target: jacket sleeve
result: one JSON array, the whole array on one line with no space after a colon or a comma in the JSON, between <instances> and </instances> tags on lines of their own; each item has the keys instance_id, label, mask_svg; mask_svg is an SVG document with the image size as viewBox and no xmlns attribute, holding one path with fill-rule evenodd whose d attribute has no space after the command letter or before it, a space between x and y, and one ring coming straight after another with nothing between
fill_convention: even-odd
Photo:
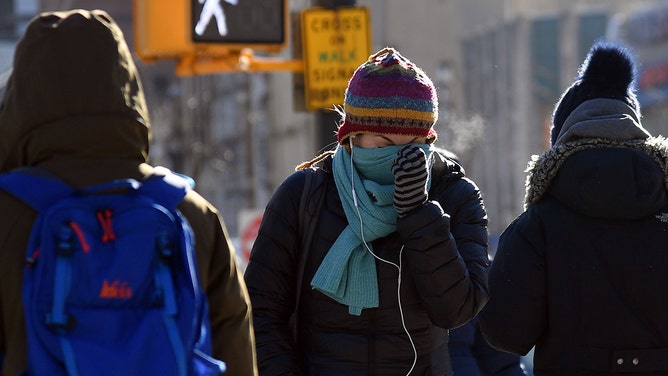
<instances>
[{"instance_id":1,"label":"jacket sleeve","mask_svg":"<svg viewBox=\"0 0 668 376\"><path fill-rule=\"evenodd\" d=\"M255 345L250 300L242 274L236 262L236 252L231 242L225 225L217 210L202 199L195 198L195 207L189 206L183 210L195 232L195 238L201 282L208 298L209 315L212 334L213 356L224 361L227 367L225 376L258 376L256 361ZM194 210L200 215L192 215Z\"/></svg>"},{"instance_id":2,"label":"jacket sleeve","mask_svg":"<svg viewBox=\"0 0 668 376\"><path fill-rule=\"evenodd\" d=\"M479 327L478 320L474 319L475 333L474 342L472 346L472 352L483 375L508 376L527 376L521 364L520 356L495 349L487 341L482 334Z\"/></svg>"},{"instance_id":3,"label":"jacket sleeve","mask_svg":"<svg viewBox=\"0 0 668 376\"><path fill-rule=\"evenodd\" d=\"M0 274L2 278L0 285L0 375L16 375L23 374L26 369L27 357L26 331L23 308L21 304L21 287L26 245L30 236L33 223L36 217L36 213L5 192L0 191L0 207L4 212L13 214L0 216Z\"/></svg>"},{"instance_id":4,"label":"jacket sleeve","mask_svg":"<svg viewBox=\"0 0 668 376\"><path fill-rule=\"evenodd\" d=\"M462 325L474 317L486 303L488 297L487 284L487 270L488 266L487 249L487 217L479 190L470 180L462 177L457 179L435 197L430 197L430 201L398 220L397 229L405 246L406 261L409 272L414 281L422 302L434 324L447 329L454 328Z\"/></svg>"},{"instance_id":5,"label":"jacket sleeve","mask_svg":"<svg viewBox=\"0 0 668 376\"><path fill-rule=\"evenodd\" d=\"M490 300L482 311L479 318L482 331L492 346L504 351L522 355L526 355L543 334L547 316L546 283L545 277L544 238L541 221L538 215L531 209L518 217L501 235L498 248L490 269Z\"/></svg>"},{"instance_id":6,"label":"jacket sleeve","mask_svg":"<svg viewBox=\"0 0 668 376\"><path fill-rule=\"evenodd\" d=\"M296 172L279 186L266 207L256 240L253 245L245 276L252 302L259 370L262 375L295 375L302 374L299 365L298 354L289 324L290 317L294 310L297 268L297 255L301 242L298 236L298 217L297 210L304 181L303 173Z\"/></svg>"}]
</instances>

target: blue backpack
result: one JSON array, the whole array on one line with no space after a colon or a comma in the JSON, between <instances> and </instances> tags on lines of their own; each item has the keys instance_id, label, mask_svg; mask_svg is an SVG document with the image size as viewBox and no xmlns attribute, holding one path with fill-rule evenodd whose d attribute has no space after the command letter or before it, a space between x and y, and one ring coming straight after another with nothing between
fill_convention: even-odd
<instances>
[{"instance_id":1,"label":"blue backpack","mask_svg":"<svg viewBox=\"0 0 668 376\"><path fill-rule=\"evenodd\" d=\"M134 180L120 180L77 190L38 169L27 168L0 175L0 187L34 208L38 213L28 244L22 290L28 341L28 375L115 375L218 375L225 370L225 364L211 357L211 340L206 297L199 285L191 227L176 208L190 188L188 181L164 168L142 182Z\"/></svg>"}]
</instances>

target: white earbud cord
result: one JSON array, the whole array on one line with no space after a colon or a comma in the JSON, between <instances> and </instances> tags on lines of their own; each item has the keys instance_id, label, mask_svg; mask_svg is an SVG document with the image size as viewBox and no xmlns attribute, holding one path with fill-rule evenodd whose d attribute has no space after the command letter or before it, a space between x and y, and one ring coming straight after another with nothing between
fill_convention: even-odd
<instances>
[{"instance_id":1,"label":"white earbud cord","mask_svg":"<svg viewBox=\"0 0 668 376\"><path fill-rule=\"evenodd\" d=\"M376 259L387 264L394 266L398 271L398 284L397 293L398 305L403 329L407 335L413 350L414 356L412 365L406 374L406 376L410 375L414 369L416 364L418 355L416 347L412 338L406 326L404 314L401 302L401 297L400 293L402 277L401 273L402 261L402 256L404 248L403 244L399 253L399 263L398 265L388 260L386 260L376 255L369 247L364 237L364 232L362 218L358 205L354 183L353 145L352 140L354 136L349 137L350 147L351 191L354 204L360 223L360 232L363 244L368 252Z\"/></svg>"}]
</instances>

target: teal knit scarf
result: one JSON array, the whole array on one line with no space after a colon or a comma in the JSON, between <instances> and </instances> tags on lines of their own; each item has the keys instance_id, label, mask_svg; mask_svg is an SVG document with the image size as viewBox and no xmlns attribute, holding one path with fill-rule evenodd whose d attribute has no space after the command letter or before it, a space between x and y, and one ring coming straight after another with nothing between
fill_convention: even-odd
<instances>
[{"instance_id":1,"label":"teal knit scarf","mask_svg":"<svg viewBox=\"0 0 668 376\"><path fill-rule=\"evenodd\" d=\"M350 153L341 145L336 150L332 165L335 183L341 200L348 223L326 255L311 281L311 286L331 298L343 304L348 305L350 314L359 316L364 308L378 307L379 303L376 267L374 257L366 248L362 238L372 251L371 242L395 231L397 214L393 205L394 179L391 168L398 151L405 145L395 145L378 148L364 148L354 147L351 167ZM429 157L431 150L430 145L424 144L423 149ZM356 191L354 197L352 189L353 185Z\"/></svg>"}]
</instances>

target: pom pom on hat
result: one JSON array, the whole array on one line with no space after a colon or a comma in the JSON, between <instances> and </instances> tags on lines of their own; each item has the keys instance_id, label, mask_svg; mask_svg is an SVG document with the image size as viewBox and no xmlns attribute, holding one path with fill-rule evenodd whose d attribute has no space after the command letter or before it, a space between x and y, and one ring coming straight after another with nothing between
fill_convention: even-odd
<instances>
[{"instance_id":1,"label":"pom pom on hat","mask_svg":"<svg viewBox=\"0 0 668 376\"><path fill-rule=\"evenodd\" d=\"M345 94L343 120L337 132L337 137L340 144L344 143L349 135L359 133L399 134L427 138L427 142L432 142L438 137L433 127L438 117L438 100L436 90L432 82L424 72L394 49L388 47L370 56L367 61L358 67L349 81Z\"/></svg>"},{"instance_id":2,"label":"pom pom on hat","mask_svg":"<svg viewBox=\"0 0 668 376\"><path fill-rule=\"evenodd\" d=\"M551 131L551 145L555 144L565 120L579 105L588 100L598 98L607 98L623 101L631 107L640 115L640 107L634 92L635 72L634 58L622 47L611 43L599 42L592 47L579 71L579 77L563 94L556 106L553 115L553 125Z\"/></svg>"}]
</instances>

